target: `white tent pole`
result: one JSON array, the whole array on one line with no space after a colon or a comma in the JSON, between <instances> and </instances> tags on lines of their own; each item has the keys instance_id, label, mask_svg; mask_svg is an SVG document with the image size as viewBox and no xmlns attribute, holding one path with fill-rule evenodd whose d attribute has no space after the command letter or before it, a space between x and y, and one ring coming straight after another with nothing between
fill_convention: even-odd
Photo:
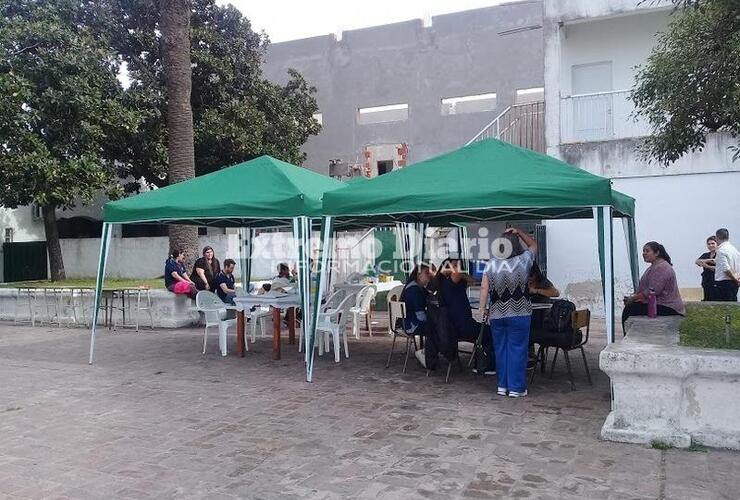
<instances>
[{"instance_id":1,"label":"white tent pole","mask_svg":"<svg viewBox=\"0 0 740 500\"><path fill-rule=\"evenodd\" d=\"M331 251L333 243L332 217L323 217L320 238L320 253L318 257L318 272L316 289L311 317L311 326L309 335L306 338L306 351L305 355L307 372L306 375L308 383L312 381L313 365L315 353L315 344L317 323L325 286L328 285L329 267L331 264Z\"/></svg>"},{"instance_id":2,"label":"white tent pole","mask_svg":"<svg viewBox=\"0 0 740 500\"><path fill-rule=\"evenodd\" d=\"M418 262L421 263L425 262L425 256L427 249L427 232L428 224L424 223L418 223L420 236L419 255ZM431 257L429 260L431 261Z\"/></svg>"},{"instance_id":3,"label":"white tent pole","mask_svg":"<svg viewBox=\"0 0 740 500\"><path fill-rule=\"evenodd\" d=\"M246 228L240 228L238 236L239 238L239 249L241 272L241 282L244 293L249 293L249 289L251 280L251 262L254 234L254 230L248 227Z\"/></svg>"},{"instance_id":4,"label":"white tent pole","mask_svg":"<svg viewBox=\"0 0 740 500\"><path fill-rule=\"evenodd\" d=\"M612 207L608 206L603 206L598 208L601 212L601 218L603 222L603 233L604 265L604 292L605 308L606 330L608 343L615 343L615 314L614 291L613 243L613 220Z\"/></svg>"},{"instance_id":5,"label":"white tent pole","mask_svg":"<svg viewBox=\"0 0 740 500\"><path fill-rule=\"evenodd\" d=\"M633 217L623 217L622 220L623 229L625 233L625 240L627 247L627 252L630 269L631 278L634 292L636 292L639 284L639 267L637 249L637 245L635 221Z\"/></svg>"},{"instance_id":6,"label":"white tent pole","mask_svg":"<svg viewBox=\"0 0 740 500\"><path fill-rule=\"evenodd\" d=\"M89 364L93 364L96 329L104 280L108 253L109 253L111 225L110 223L103 223L101 235L101 242L94 299L94 307L92 315L91 335L89 353Z\"/></svg>"},{"instance_id":7,"label":"white tent pole","mask_svg":"<svg viewBox=\"0 0 740 500\"><path fill-rule=\"evenodd\" d=\"M400 244L401 256L402 262L402 266L406 266L409 259L408 256L408 241L406 227L406 223L396 223L396 232L398 240ZM404 274L408 276L408 272Z\"/></svg>"},{"instance_id":8,"label":"white tent pole","mask_svg":"<svg viewBox=\"0 0 740 500\"><path fill-rule=\"evenodd\" d=\"M311 314L311 271L310 267L311 251L312 219L304 216L302 219L304 227L303 233L304 243L304 255L303 266L304 270L302 277L306 294L302 306L304 313L307 317L300 323L303 331L304 339L305 340L310 328Z\"/></svg>"},{"instance_id":9,"label":"white tent pole","mask_svg":"<svg viewBox=\"0 0 740 500\"><path fill-rule=\"evenodd\" d=\"M461 252L463 260L463 269L469 273L470 271L469 267L470 263L470 244L467 226L459 226L459 230L461 231L461 235L462 245Z\"/></svg>"}]
</instances>

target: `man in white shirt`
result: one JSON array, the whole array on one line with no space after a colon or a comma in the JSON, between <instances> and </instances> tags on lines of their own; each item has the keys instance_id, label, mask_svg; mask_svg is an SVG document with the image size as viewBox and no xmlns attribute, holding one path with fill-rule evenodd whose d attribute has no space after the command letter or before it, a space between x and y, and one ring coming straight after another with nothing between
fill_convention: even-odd
<instances>
[{"instance_id":1,"label":"man in white shirt","mask_svg":"<svg viewBox=\"0 0 740 500\"><path fill-rule=\"evenodd\" d=\"M717 301L737 302L738 289L740 285L740 252L729 242L729 231L725 228L721 228L716 231L716 236L718 245L715 260L715 278L717 289Z\"/></svg>"}]
</instances>

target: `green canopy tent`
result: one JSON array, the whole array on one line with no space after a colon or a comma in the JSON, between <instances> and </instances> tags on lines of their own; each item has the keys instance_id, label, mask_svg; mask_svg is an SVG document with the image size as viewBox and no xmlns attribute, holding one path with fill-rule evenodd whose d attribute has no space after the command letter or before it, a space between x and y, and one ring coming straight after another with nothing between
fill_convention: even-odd
<instances>
[{"instance_id":1,"label":"green canopy tent","mask_svg":"<svg viewBox=\"0 0 740 500\"><path fill-rule=\"evenodd\" d=\"M511 220L541 220L593 218L597 220L608 339L614 341L613 231L612 219L617 216L625 221L633 282L637 279L637 257L634 233L634 199L613 190L609 179L597 176L551 157L495 139L485 139L456 150L354 185L326 193L323 200L324 226L322 237L329 238L333 229L397 223L441 226L466 223ZM319 280L324 280L328 240L323 240L319 262ZM321 298L316 296L317 305Z\"/></svg>"},{"instance_id":2,"label":"green canopy tent","mask_svg":"<svg viewBox=\"0 0 740 500\"><path fill-rule=\"evenodd\" d=\"M243 289L248 290L251 273L251 251L255 228L270 228L291 227L298 244L299 285L303 310L309 313L309 241L312 221L321 216L323 193L345 186L342 182L267 156L261 157L189 180L120 200L107 203L104 207L104 218L95 294L95 305L92 322L89 363L93 362L95 335L112 225L117 224L184 224L203 226L240 228L240 255ZM313 342L304 320L302 326L308 352L312 352Z\"/></svg>"}]
</instances>

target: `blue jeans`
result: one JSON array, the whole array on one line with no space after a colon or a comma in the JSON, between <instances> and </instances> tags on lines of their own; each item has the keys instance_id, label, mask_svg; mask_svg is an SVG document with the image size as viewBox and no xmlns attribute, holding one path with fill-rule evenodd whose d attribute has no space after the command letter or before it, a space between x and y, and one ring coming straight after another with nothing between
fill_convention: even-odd
<instances>
[{"instance_id":1,"label":"blue jeans","mask_svg":"<svg viewBox=\"0 0 740 500\"><path fill-rule=\"evenodd\" d=\"M491 324L491 331L496 359L497 373L497 386L510 391L523 392L526 388L526 375L531 316L516 316L499 319L492 319Z\"/></svg>"}]
</instances>

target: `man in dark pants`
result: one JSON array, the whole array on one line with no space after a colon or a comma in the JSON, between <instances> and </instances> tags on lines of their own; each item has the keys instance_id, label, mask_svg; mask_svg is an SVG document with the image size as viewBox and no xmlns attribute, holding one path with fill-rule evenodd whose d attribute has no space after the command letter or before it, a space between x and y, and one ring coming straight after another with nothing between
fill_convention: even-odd
<instances>
[{"instance_id":1,"label":"man in dark pants","mask_svg":"<svg viewBox=\"0 0 740 500\"><path fill-rule=\"evenodd\" d=\"M729 231L725 228L721 228L716 231L717 247L715 262L715 277L717 297L717 301L733 302L737 302L738 289L740 286L740 252L729 242Z\"/></svg>"}]
</instances>

